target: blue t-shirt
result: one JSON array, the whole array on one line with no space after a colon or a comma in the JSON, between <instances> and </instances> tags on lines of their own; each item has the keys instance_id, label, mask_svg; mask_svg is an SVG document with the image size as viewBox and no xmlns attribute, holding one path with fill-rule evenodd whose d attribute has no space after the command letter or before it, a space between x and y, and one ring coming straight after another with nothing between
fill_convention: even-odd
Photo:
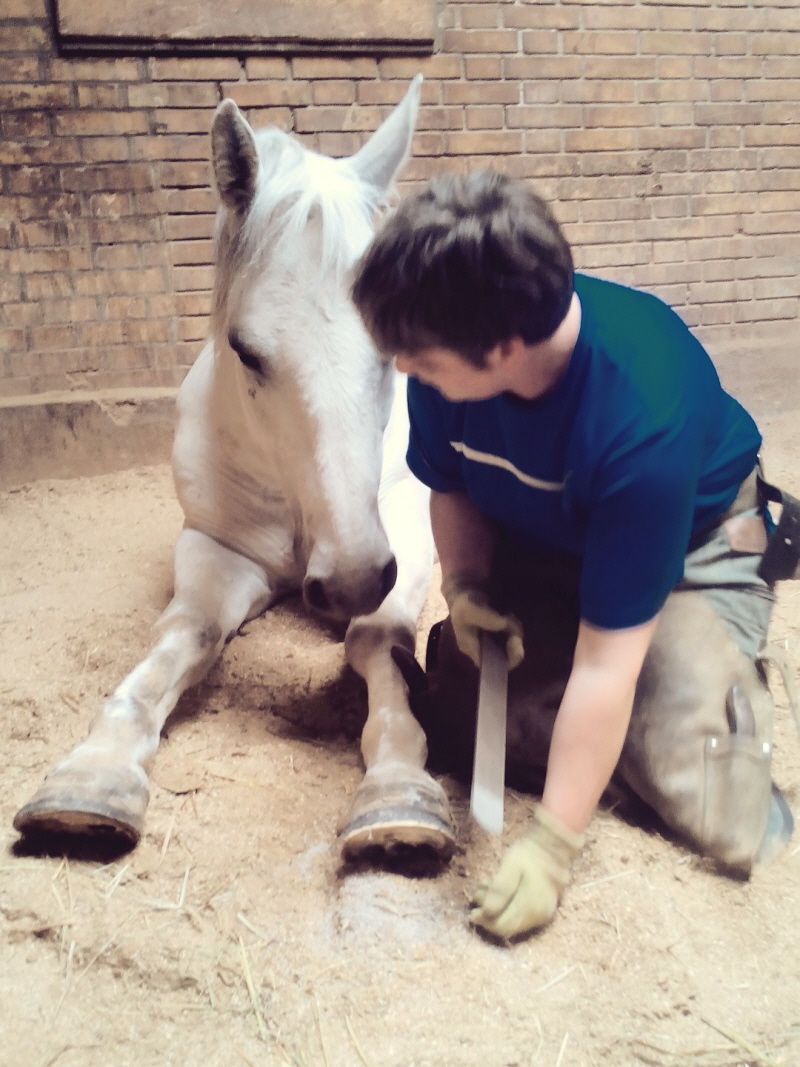
<instances>
[{"instance_id":1,"label":"blue t-shirt","mask_svg":"<svg viewBox=\"0 0 800 1067\"><path fill-rule=\"evenodd\" d=\"M653 295L578 273L574 284L583 311L579 336L566 371L550 391L531 401L507 393L481 402L450 402L432 387L411 378L408 389L411 430L408 459L412 472L435 491L464 490L477 507L533 552L555 550L581 556L581 618L601 628L617 629L641 624L656 615L683 573L684 559L692 533L709 526L733 502L739 486L755 465L762 437L748 412L723 390L709 356L675 312Z\"/></svg>"}]
</instances>

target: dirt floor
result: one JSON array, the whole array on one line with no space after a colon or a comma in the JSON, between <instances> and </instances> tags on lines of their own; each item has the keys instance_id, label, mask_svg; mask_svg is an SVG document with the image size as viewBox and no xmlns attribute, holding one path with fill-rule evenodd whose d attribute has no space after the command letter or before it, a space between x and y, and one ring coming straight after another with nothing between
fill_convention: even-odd
<instances>
[{"instance_id":1,"label":"dirt floor","mask_svg":"<svg viewBox=\"0 0 800 1067\"><path fill-rule=\"evenodd\" d=\"M483 942L466 923L469 888L493 868L504 846L523 829L533 799L510 793L504 838L494 841L470 824L465 786L445 779L459 825L460 846L449 867L437 877L408 877L380 870L342 871L336 845L336 825L361 774L357 740L364 713L361 683L344 669L342 646L288 603L251 625L229 645L207 682L186 697L165 731L144 838L137 850L116 858L40 856L19 848L10 820L53 762L82 737L99 703L147 650L151 625L169 599L172 546L181 522L166 467L84 479L40 482L0 496L0 750L5 754L0 809L0 1064L10 1067L214 1067L240 1064L306 1067L634 1067L800 1065L800 832L778 861L746 882L729 881L652 826L635 824L608 807L596 816L556 922L537 937L508 949ZM762 415L768 474L799 496L800 417L778 403ZM800 817L800 744L777 682L778 719L773 775ZM783 585L771 636L800 668L800 584ZM434 586L422 631L443 612Z\"/></svg>"}]
</instances>

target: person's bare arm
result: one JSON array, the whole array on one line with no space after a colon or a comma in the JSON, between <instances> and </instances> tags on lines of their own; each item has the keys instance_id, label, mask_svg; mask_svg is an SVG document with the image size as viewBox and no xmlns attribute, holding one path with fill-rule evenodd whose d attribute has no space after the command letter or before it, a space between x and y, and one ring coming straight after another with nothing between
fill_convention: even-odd
<instances>
[{"instance_id":1,"label":"person's bare arm","mask_svg":"<svg viewBox=\"0 0 800 1067\"><path fill-rule=\"evenodd\" d=\"M444 493L433 491L431 495L430 510L432 529L444 580L454 573L463 572L474 574L477 580L485 581L489 577L495 540L495 533L491 522L478 510L465 493L460 491Z\"/></svg>"},{"instance_id":2,"label":"person's bare arm","mask_svg":"<svg viewBox=\"0 0 800 1067\"><path fill-rule=\"evenodd\" d=\"M585 830L617 763L628 728L637 680L657 622L657 617L642 625L618 631L602 630L582 621L580 625L572 670L554 726L542 803L546 809L574 832L581 833Z\"/></svg>"},{"instance_id":3,"label":"person's bare arm","mask_svg":"<svg viewBox=\"0 0 800 1067\"><path fill-rule=\"evenodd\" d=\"M448 606L451 622L458 647L479 668L481 659L481 632L493 633L504 648L509 669L516 667L523 658L522 626L515 617L498 612L489 601L488 586L496 537L493 525L462 492L446 493L433 492L431 499L431 521L442 570L442 592Z\"/></svg>"}]
</instances>

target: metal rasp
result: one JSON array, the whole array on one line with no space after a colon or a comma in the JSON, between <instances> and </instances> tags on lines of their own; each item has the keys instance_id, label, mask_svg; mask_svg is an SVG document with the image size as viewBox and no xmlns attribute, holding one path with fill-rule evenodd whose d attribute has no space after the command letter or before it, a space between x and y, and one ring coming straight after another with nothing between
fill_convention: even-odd
<instances>
[{"instance_id":1,"label":"metal rasp","mask_svg":"<svg viewBox=\"0 0 800 1067\"><path fill-rule=\"evenodd\" d=\"M499 835L503 827L508 669L505 649L498 644L495 636L484 631L481 635L481 663L474 760L470 804L471 815L484 830Z\"/></svg>"}]
</instances>

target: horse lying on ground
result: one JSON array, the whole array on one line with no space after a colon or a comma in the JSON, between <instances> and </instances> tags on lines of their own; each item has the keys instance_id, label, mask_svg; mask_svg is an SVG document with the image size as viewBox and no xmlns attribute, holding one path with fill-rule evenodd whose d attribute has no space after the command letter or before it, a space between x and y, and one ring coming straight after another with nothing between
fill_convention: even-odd
<instances>
[{"instance_id":1,"label":"horse lying on ground","mask_svg":"<svg viewBox=\"0 0 800 1067\"><path fill-rule=\"evenodd\" d=\"M252 130L232 100L220 103L212 127L212 162L220 204L216 223L214 296L208 341L179 389L173 461L174 480L186 521L175 548L174 597L156 625L157 643L104 704L86 739L52 769L38 793L14 817L17 830L109 835L132 847L140 838L149 797L149 774L165 721L186 689L202 679L240 626L292 591L301 590L306 606L328 617L350 620L345 639L346 659L368 684L368 714L361 741L366 771L340 836L345 857L354 858L373 851L424 851L446 859L454 847L454 830L444 792L425 770L426 737L409 709L405 683L391 656L391 646L414 647L416 620L426 598L433 559L426 490L406 469L407 420L404 379L374 349L348 296L351 269L370 241L375 213L383 205L410 150L420 96L419 76L398 106L355 156L339 160L317 155L277 129Z\"/></svg>"}]
</instances>

